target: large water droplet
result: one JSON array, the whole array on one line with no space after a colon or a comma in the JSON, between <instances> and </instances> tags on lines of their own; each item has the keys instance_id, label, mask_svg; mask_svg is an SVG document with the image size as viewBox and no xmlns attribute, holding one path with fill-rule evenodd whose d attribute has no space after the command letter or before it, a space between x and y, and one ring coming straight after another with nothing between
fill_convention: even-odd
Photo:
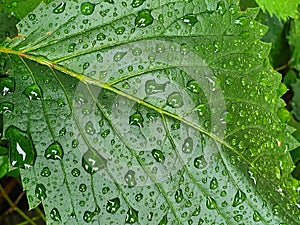
<instances>
[{"instance_id":1,"label":"large water droplet","mask_svg":"<svg viewBox=\"0 0 300 225\"><path fill-rule=\"evenodd\" d=\"M48 159L57 160L61 160L63 158L64 152L62 147L60 143L58 142L54 142L46 149L45 154L44 156Z\"/></svg>"},{"instance_id":2,"label":"large water droplet","mask_svg":"<svg viewBox=\"0 0 300 225\"><path fill-rule=\"evenodd\" d=\"M88 189L87 188L86 184L83 184L83 183L79 185L79 190L80 192L84 192Z\"/></svg>"},{"instance_id":3,"label":"large water droplet","mask_svg":"<svg viewBox=\"0 0 300 225\"><path fill-rule=\"evenodd\" d=\"M134 125L140 127L140 128L143 127L144 118L143 117L141 113L139 112L137 112L133 114L129 117L129 123L130 125Z\"/></svg>"},{"instance_id":4,"label":"large water droplet","mask_svg":"<svg viewBox=\"0 0 300 225\"><path fill-rule=\"evenodd\" d=\"M216 10L220 15L224 15L226 13L226 9L225 2L223 1L219 1L221 2L218 2Z\"/></svg>"},{"instance_id":5,"label":"large water droplet","mask_svg":"<svg viewBox=\"0 0 300 225\"><path fill-rule=\"evenodd\" d=\"M146 81L145 86L145 91L147 95L149 95L156 94L156 93L165 91L165 88L167 83L159 84L153 79L154 80L150 80Z\"/></svg>"},{"instance_id":6,"label":"large water droplet","mask_svg":"<svg viewBox=\"0 0 300 225\"><path fill-rule=\"evenodd\" d=\"M30 100L38 100L42 98L43 96L41 88L37 85L35 84L33 84L29 86L23 91L23 94L27 96Z\"/></svg>"},{"instance_id":7,"label":"large water droplet","mask_svg":"<svg viewBox=\"0 0 300 225\"><path fill-rule=\"evenodd\" d=\"M137 211L134 209L130 207L128 211L127 212L125 220L125 223L134 224L134 223L138 222L138 211Z\"/></svg>"},{"instance_id":8,"label":"large water droplet","mask_svg":"<svg viewBox=\"0 0 300 225\"><path fill-rule=\"evenodd\" d=\"M14 92L15 88L15 81L13 77L2 77L4 78L0 78L0 91L4 97L6 95L9 93L10 93Z\"/></svg>"},{"instance_id":9,"label":"large water droplet","mask_svg":"<svg viewBox=\"0 0 300 225\"><path fill-rule=\"evenodd\" d=\"M193 93L200 93L201 91L200 85L194 80L192 80L188 82L187 85L187 89L191 91Z\"/></svg>"},{"instance_id":10,"label":"large water droplet","mask_svg":"<svg viewBox=\"0 0 300 225\"><path fill-rule=\"evenodd\" d=\"M125 31L125 27L121 26L122 27L117 27L115 30L116 34L118 35L122 35Z\"/></svg>"},{"instance_id":11,"label":"large water droplet","mask_svg":"<svg viewBox=\"0 0 300 225\"><path fill-rule=\"evenodd\" d=\"M133 0L131 4L132 7L135 8L136 8L142 5L146 0Z\"/></svg>"},{"instance_id":12,"label":"large water droplet","mask_svg":"<svg viewBox=\"0 0 300 225\"><path fill-rule=\"evenodd\" d=\"M113 56L114 61L118 62L119 61L128 53L126 52L117 52L114 56L114 58Z\"/></svg>"},{"instance_id":13,"label":"large water droplet","mask_svg":"<svg viewBox=\"0 0 300 225\"><path fill-rule=\"evenodd\" d=\"M142 193L138 193L137 195L136 193L135 199L137 202L141 201L143 198L143 194Z\"/></svg>"},{"instance_id":14,"label":"large water droplet","mask_svg":"<svg viewBox=\"0 0 300 225\"><path fill-rule=\"evenodd\" d=\"M45 186L42 184L37 184L35 190L35 194L38 199L42 201L47 197L46 190Z\"/></svg>"},{"instance_id":15,"label":"large water droplet","mask_svg":"<svg viewBox=\"0 0 300 225\"><path fill-rule=\"evenodd\" d=\"M49 168L48 167L44 167L41 172L41 176L44 177L49 177L51 174L51 172Z\"/></svg>"},{"instance_id":16,"label":"large water droplet","mask_svg":"<svg viewBox=\"0 0 300 225\"><path fill-rule=\"evenodd\" d=\"M183 153L190 154L193 150L193 139L191 137L187 137L189 138L186 138L182 146L182 149Z\"/></svg>"},{"instance_id":17,"label":"large water droplet","mask_svg":"<svg viewBox=\"0 0 300 225\"><path fill-rule=\"evenodd\" d=\"M216 199L214 199L210 197L208 197L206 201L206 206L207 208L212 210L217 208L217 204L215 200Z\"/></svg>"},{"instance_id":18,"label":"large water droplet","mask_svg":"<svg viewBox=\"0 0 300 225\"><path fill-rule=\"evenodd\" d=\"M53 208L50 212L50 218L55 221L60 222L61 222L61 217L59 212L57 208Z\"/></svg>"},{"instance_id":19,"label":"large water droplet","mask_svg":"<svg viewBox=\"0 0 300 225\"><path fill-rule=\"evenodd\" d=\"M231 205L235 207L243 203L246 199L246 194L240 190L238 190L234 197L233 204Z\"/></svg>"},{"instance_id":20,"label":"large water droplet","mask_svg":"<svg viewBox=\"0 0 300 225\"><path fill-rule=\"evenodd\" d=\"M87 134L92 135L95 133L95 129L93 123L90 121L88 121L85 126L85 130Z\"/></svg>"},{"instance_id":21,"label":"large water droplet","mask_svg":"<svg viewBox=\"0 0 300 225\"><path fill-rule=\"evenodd\" d=\"M66 2L61 2L53 11L53 13L58 14L62 13L63 12L64 12L66 6Z\"/></svg>"},{"instance_id":22,"label":"large water droplet","mask_svg":"<svg viewBox=\"0 0 300 225\"><path fill-rule=\"evenodd\" d=\"M175 195L174 195L176 203L178 203L182 202L184 198L183 194L182 189L178 189L175 193Z\"/></svg>"},{"instance_id":23,"label":"large water droplet","mask_svg":"<svg viewBox=\"0 0 300 225\"><path fill-rule=\"evenodd\" d=\"M183 22L189 25L190 26L194 26L198 21L197 16L193 14L188 14L190 15L186 15L181 18Z\"/></svg>"},{"instance_id":24,"label":"large water droplet","mask_svg":"<svg viewBox=\"0 0 300 225\"><path fill-rule=\"evenodd\" d=\"M113 214L120 208L120 199L117 197L108 201L106 207L106 211Z\"/></svg>"},{"instance_id":25,"label":"large water droplet","mask_svg":"<svg viewBox=\"0 0 300 225\"><path fill-rule=\"evenodd\" d=\"M174 92L168 96L167 100L167 104L172 107L174 108L178 108L182 107L184 103L183 104L183 100L181 94L178 92Z\"/></svg>"},{"instance_id":26,"label":"large water droplet","mask_svg":"<svg viewBox=\"0 0 300 225\"><path fill-rule=\"evenodd\" d=\"M153 157L157 162L161 163L165 161L165 157L162 151L161 151L157 149L153 149L151 153Z\"/></svg>"},{"instance_id":27,"label":"large water droplet","mask_svg":"<svg viewBox=\"0 0 300 225\"><path fill-rule=\"evenodd\" d=\"M21 130L14 126L9 126L6 131L5 134L6 138L9 140L10 156L10 161L12 165L17 167L24 168L28 168L34 165L34 163L36 159L36 150L35 150L31 136L26 132Z\"/></svg>"},{"instance_id":28,"label":"large water droplet","mask_svg":"<svg viewBox=\"0 0 300 225\"><path fill-rule=\"evenodd\" d=\"M154 19L152 16L150 11L145 9L146 10L139 11L137 16L135 20L135 26L140 27L146 27L152 24Z\"/></svg>"},{"instance_id":29,"label":"large water droplet","mask_svg":"<svg viewBox=\"0 0 300 225\"><path fill-rule=\"evenodd\" d=\"M200 214L201 210L200 206L196 207L196 208L192 214L194 216L198 216Z\"/></svg>"},{"instance_id":30,"label":"large water droplet","mask_svg":"<svg viewBox=\"0 0 300 225\"><path fill-rule=\"evenodd\" d=\"M83 216L83 220L87 223L91 222L93 218L95 215L95 213L90 211L85 211Z\"/></svg>"},{"instance_id":31,"label":"large water droplet","mask_svg":"<svg viewBox=\"0 0 300 225\"><path fill-rule=\"evenodd\" d=\"M82 14L85 15L90 15L94 12L95 6L96 5L89 2L86 2L81 4L81 8L80 9Z\"/></svg>"},{"instance_id":32,"label":"large water droplet","mask_svg":"<svg viewBox=\"0 0 300 225\"><path fill-rule=\"evenodd\" d=\"M212 189L213 190L218 188L218 182L216 178L215 177L213 178L212 179L210 183L210 189Z\"/></svg>"},{"instance_id":33,"label":"large water droplet","mask_svg":"<svg viewBox=\"0 0 300 225\"><path fill-rule=\"evenodd\" d=\"M28 16L29 20L33 21L34 20L36 19L36 15L34 14L29 14Z\"/></svg>"},{"instance_id":34,"label":"large water droplet","mask_svg":"<svg viewBox=\"0 0 300 225\"><path fill-rule=\"evenodd\" d=\"M137 183L135 177L135 172L132 170L130 170L125 174L124 179L125 181L129 188L130 186L130 188L136 186Z\"/></svg>"},{"instance_id":35,"label":"large water droplet","mask_svg":"<svg viewBox=\"0 0 300 225\"><path fill-rule=\"evenodd\" d=\"M88 173L92 175L93 174L102 169L106 167L106 159L101 156L96 150L89 150L83 154L82 159L82 166L85 170Z\"/></svg>"},{"instance_id":36,"label":"large water droplet","mask_svg":"<svg viewBox=\"0 0 300 225\"><path fill-rule=\"evenodd\" d=\"M109 135L110 131L111 130L108 129L104 130L102 133L101 131L101 135L104 139L105 138Z\"/></svg>"},{"instance_id":37,"label":"large water droplet","mask_svg":"<svg viewBox=\"0 0 300 225\"><path fill-rule=\"evenodd\" d=\"M167 213L161 220L158 225L167 225L168 221L167 217Z\"/></svg>"},{"instance_id":38,"label":"large water droplet","mask_svg":"<svg viewBox=\"0 0 300 225\"><path fill-rule=\"evenodd\" d=\"M255 211L253 215L253 219L255 222L259 222L262 218L260 214L256 211Z\"/></svg>"},{"instance_id":39,"label":"large water droplet","mask_svg":"<svg viewBox=\"0 0 300 225\"><path fill-rule=\"evenodd\" d=\"M14 107L14 105L12 103L8 102L1 102L0 105L0 114L8 113L13 111Z\"/></svg>"},{"instance_id":40,"label":"large water droplet","mask_svg":"<svg viewBox=\"0 0 300 225\"><path fill-rule=\"evenodd\" d=\"M195 168L200 169L202 169L206 167L207 165L207 163L203 155L200 156L195 158L194 160L194 164Z\"/></svg>"},{"instance_id":41,"label":"large water droplet","mask_svg":"<svg viewBox=\"0 0 300 225\"><path fill-rule=\"evenodd\" d=\"M81 172L80 171L78 168L74 168L71 172L71 174L75 177L79 177Z\"/></svg>"}]
</instances>

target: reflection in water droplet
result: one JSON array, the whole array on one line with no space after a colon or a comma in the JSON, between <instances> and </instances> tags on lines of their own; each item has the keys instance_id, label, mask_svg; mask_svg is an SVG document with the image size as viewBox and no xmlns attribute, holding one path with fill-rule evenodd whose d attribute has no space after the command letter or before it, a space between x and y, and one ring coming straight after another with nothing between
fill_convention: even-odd
<instances>
[{"instance_id":1,"label":"reflection in water droplet","mask_svg":"<svg viewBox=\"0 0 300 225\"><path fill-rule=\"evenodd\" d=\"M136 186L137 183L135 177L135 172L132 170L130 170L125 174L124 179L129 188L133 188L132 187Z\"/></svg>"},{"instance_id":2,"label":"reflection in water droplet","mask_svg":"<svg viewBox=\"0 0 300 225\"><path fill-rule=\"evenodd\" d=\"M95 5L89 2L86 2L81 4L81 8L79 9L81 9L81 13L84 15L91 15L94 11Z\"/></svg>"},{"instance_id":3,"label":"reflection in water droplet","mask_svg":"<svg viewBox=\"0 0 300 225\"><path fill-rule=\"evenodd\" d=\"M8 102L1 102L0 105L0 114L9 113L13 111L14 107L14 105L12 103Z\"/></svg>"},{"instance_id":4,"label":"reflection in water droplet","mask_svg":"<svg viewBox=\"0 0 300 225\"><path fill-rule=\"evenodd\" d=\"M85 211L83 216L83 220L87 223L91 222L93 218L95 215L95 213L94 212L86 211Z\"/></svg>"},{"instance_id":5,"label":"reflection in water droplet","mask_svg":"<svg viewBox=\"0 0 300 225\"><path fill-rule=\"evenodd\" d=\"M86 184L83 184L83 183L79 185L79 190L80 192L84 192L88 189L87 188Z\"/></svg>"},{"instance_id":6,"label":"reflection in water droplet","mask_svg":"<svg viewBox=\"0 0 300 225\"><path fill-rule=\"evenodd\" d=\"M200 214L201 210L200 206L196 207L196 208L192 214L194 216L198 216Z\"/></svg>"},{"instance_id":7,"label":"reflection in water droplet","mask_svg":"<svg viewBox=\"0 0 300 225\"><path fill-rule=\"evenodd\" d=\"M95 129L93 123L90 121L88 121L85 126L85 130L87 134L92 135L95 133Z\"/></svg>"},{"instance_id":8,"label":"reflection in water droplet","mask_svg":"<svg viewBox=\"0 0 300 225\"><path fill-rule=\"evenodd\" d=\"M226 13L226 9L225 2L223 1L219 1L221 2L218 2L216 11L221 15L224 15Z\"/></svg>"},{"instance_id":9,"label":"reflection in water droplet","mask_svg":"<svg viewBox=\"0 0 300 225\"><path fill-rule=\"evenodd\" d=\"M198 113L200 116L204 116L207 110L207 106L204 104L200 104L198 105L197 105L195 109Z\"/></svg>"},{"instance_id":10,"label":"reflection in water droplet","mask_svg":"<svg viewBox=\"0 0 300 225\"><path fill-rule=\"evenodd\" d=\"M168 96L167 100L167 104L172 107L175 108L179 108L183 106L183 100L180 93L176 92L174 92Z\"/></svg>"},{"instance_id":11,"label":"reflection in water droplet","mask_svg":"<svg viewBox=\"0 0 300 225\"><path fill-rule=\"evenodd\" d=\"M4 96L8 94L9 93L10 93L14 92L15 88L15 79L12 77L1 77L0 80L0 93L1 91L3 96Z\"/></svg>"},{"instance_id":12,"label":"reflection in water droplet","mask_svg":"<svg viewBox=\"0 0 300 225\"><path fill-rule=\"evenodd\" d=\"M37 184L35 190L35 194L37 198L41 201L42 201L47 197L46 190L45 186L42 184Z\"/></svg>"},{"instance_id":13,"label":"reflection in water droplet","mask_svg":"<svg viewBox=\"0 0 300 225\"><path fill-rule=\"evenodd\" d=\"M99 33L97 36L97 40L100 41L102 41L106 39L106 35L103 33Z\"/></svg>"},{"instance_id":14,"label":"reflection in water droplet","mask_svg":"<svg viewBox=\"0 0 300 225\"><path fill-rule=\"evenodd\" d=\"M122 35L125 31L125 27L117 27L115 30L116 34L118 35Z\"/></svg>"},{"instance_id":15,"label":"reflection in water droplet","mask_svg":"<svg viewBox=\"0 0 300 225\"><path fill-rule=\"evenodd\" d=\"M106 207L106 211L113 214L120 208L120 199L117 197L108 201Z\"/></svg>"},{"instance_id":16,"label":"reflection in water droplet","mask_svg":"<svg viewBox=\"0 0 300 225\"><path fill-rule=\"evenodd\" d=\"M175 195L174 195L176 203L178 203L182 202L184 198L183 195L182 189L178 189L175 193Z\"/></svg>"},{"instance_id":17,"label":"reflection in water droplet","mask_svg":"<svg viewBox=\"0 0 300 225\"><path fill-rule=\"evenodd\" d=\"M255 211L253 215L253 219L255 222L259 222L262 218L260 214L256 211Z\"/></svg>"},{"instance_id":18,"label":"reflection in water droplet","mask_svg":"<svg viewBox=\"0 0 300 225\"><path fill-rule=\"evenodd\" d=\"M118 62L119 61L128 53L126 52L117 52L114 56L114 58L113 56L114 61Z\"/></svg>"},{"instance_id":19,"label":"reflection in water droplet","mask_svg":"<svg viewBox=\"0 0 300 225\"><path fill-rule=\"evenodd\" d=\"M26 132L21 130L18 128L14 126L9 126L6 130L5 135L9 142L9 149L10 147L9 155L10 161L12 166L23 168L25 169L30 167L34 165L36 158L36 150L35 150L31 136Z\"/></svg>"},{"instance_id":20,"label":"reflection in water droplet","mask_svg":"<svg viewBox=\"0 0 300 225\"><path fill-rule=\"evenodd\" d=\"M44 167L41 172L41 176L44 177L49 177L51 174L51 172L49 168L48 167Z\"/></svg>"},{"instance_id":21,"label":"reflection in water droplet","mask_svg":"<svg viewBox=\"0 0 300 225\"><path fill-rule=\"evenodd\" d=\"M71 174L75 177L81 176L80 175L80 170L78 168L74 168L71 172Z\"/></svg>"},{"instance_id":22,"label":"reflection in water droplet","mask_svg":"<svg viewBox=\"0 0 300 225\"><path fill-rule=\"evenodd\" d=\"M153 158L158 162L161 163L165 161L165 157L162 151L161 151L157 149L153 149L151 153L152 153Z\"/></svg>"},{"instance_id":23,"label":"reflection in water droplet","mask_svg":"<svg viewBox=\"0 0 300 225\"><path fill-rule=\"evenodd\" d=\"M63 12L64 12L66 6L66 2L61 2L53 11L53 13L58 14L62 13Z\"/></svg>"},{"instance_id":24,"label":"reflection in water droplet","mask_svg":"<svg viewBox=\"0 0 300 225\"><path fill-rule=\"evenodd\" d=\"M167 225L168 221L167 217L167 213L161 220L158 225Z\"/></svg>"},{"instance_id":25,"label":"reflection in water droplet","mask_svg":"<svg viewBox=\"0 0 300 225\"><path fill-rule=\"evenodd\" d=\"M191 91L193 93L200 93L201 91L200 85L194 80L192 80L188 82L187 85L187 89Z\"/></svg>"},{"instance_id":26,"label":"reflection in water droplet","mask_svg":"<svg viewBox=\"0 0 300 225\"><path fill-rule=\"evenodd\" d=\"M109 135L110 131L108 128L107 130L106 130L102 132L101 131L101 135L104 139L105 138Z\"/></svg>"},{"instance_id":27,"label":"reflection in water droplet","mask_svg":"<svg viewBox=\"0 0 300 225\"><path fill-rule=\"evenodd\" d=\"M243 218L243 215L239 214L233 217L236 222L241 222Z\"/></svg>"},{"instance_id":28,"label":"reflection in water droplet","mask_svg":"<svg viewBox=\"0 0 300 225\"><path fill-rule=\"evenodd\" d=\"M150 80L146 81L145 86L145 91L147 95L149 95L156 94L156 93L165 91L165 88L167 83L159 84L153 79L154 80Z\"/></svg>"},{"instance_id":29,"label":"reflection in water droplet","mask_svg":"<svg viewBox=\"0 0 300 225\"><path fill-rule=\"evenodd\" d=\"M143 10L139 11L137 16L135 20L135 26L140 27L146 27L152 24L154 19L153 16L152 16L150 11L145 9L146 10Z\"/></svg>"},{"instance_id":30,"label":"reflection in water droplet","mask_svg":"<svg viewBox=\"0 0 300 225\"><path fill-rule=\"evenodd\" d=\"M133 114L129 117L129 123L130 125L134 125L140 127L140 128L143 127L144 118L143 117L141 114L142 113L137 112Z\"/></svg>"},{"instance_id":31,"label":"reflection in water droplet","mask_svg":"<svg viewBox=\"0 0 300 225\"><path fill-rule=\"evenodd\" d=\"M70 43L72 44L69 44L68 49L69 54L70 53L74 51L76 44L74 43Z\"/></svg>"},{"instance_id":32,"label":"reflection in water droplet","mask_svg":"<svg viewBox=\"0 0 300 225\"><path fill-rule=\"evenodd\" d=\"M137 195L136 193L135 199L137 202L141 201L143 198L143 194L142 193L138 193Z\"/></svg>"},{"instance_id":33,"label":"reflection in water droplet","mask_svg":"<svg viewBox=\"0 0 300 225\"><path fill-rule=\"evenodd\" d=\"M195 168L200 169L202 169L206 167L207 166L207 162L205 160L203 155L200 156L195 158L194 160L194 164Z\"/></svg>"},{"instance_id":34,"label":"reflection in water droplet","mask_svg":"<svg viewBox=\"0 0 300 225\"><path fill-rule=\"evenodd\" d=\"M52 143L46 150L44 156L48 159L57 160L61 160L63 158L64 152L62 147L60 143L56 142Z\"/></svg>"},{"instance_id":35,"label":"reflection in water droplet","mask_svg":"<svg viewBox=\"0 0 300 225\"><path fill-rule=\"evenodd\" d=\"M238 190L234 197L233 204L231 205L235 207L243 203L246 199L246 194L240 190Z\"/></svg>"},{"instance_id":36,"label":"reflection in water droplet","mask_svg":"<svg viewBox=\"0 0 300 225\"><path fill-rule=\"evenodd\" d=\"M31 84L33 85L27 87L23 92L23 94L27 96L29 99L30 100L37 100L41 99L43 95L42 92L42 91L38 85L34 84Z\"/></svg>"},{"instance_id":37,"label":"reflection in water droplet","mask_svg":"<svg viewBox=\"0 0 300 225\"><path fill-rule=\"evenodd\" d=\"M210 197L208 197L206 202L206 206L207 208L212 210L217 208L217 204L215 200L216 199L214 199Z\"/></svg>"},{"instance_id":38,"label":"reflection in water droplet","mask_svg":"<svg viewBox=\"0 0 300 225\"><path fill-rule=\"evenodd\" d=\"M136 8L142 5L146 0L133 0L131 4L132 7L135 8Z\"/></svg>"},{"instance_id":39,"label":"reflection in water droplet","mask_svg":"<svg viewBox=\"0 0 300 225\"><path fill-rule=\"evenodd\" d=\"M106 159L101 156L96 150L89 150L83 154L82 159L82 166L86 172L92 175L93 174L100 170L105 168L106 166Z\"/></svg>"},{"instance_id":40,"label":"reflection in water droplet","mask_svg":"<svg viewBox=\"0 0 300 225\"><path fill-rule=\"evenodd\" d=\"M182 146L182 149L183 153L190 154L193 150L193 139L191 137L187 137L189 138L186 138Z\"/></svg>"},{"instance_id":41,"label":"reflection in water droplet","mask_svg":"<svg viewBox=\"0 0 300 225\"><path fill-rule=\"evenodd\" d=\"M53 208L50 212L50 218L55 221L60 222L61 222L61 217L59 212L57 208Z\"/></svg>"},{"instance_id":42,"label":"reflection in water droplet","mask_svg":"<svg viewBox=\"0 0 300 225\"><path fill-rule=\"evenodd\" d=\"M72 142L72 148L76 148L79 144L79 141L76 139L75 138Z\"/></svg>"},{"instance_id":43,"label":"reflection in water droplet","mask_svg":"<svg viewBox=\"0 0 300 225\"><path fill-rule=\"evenodd\" d=\"M210 185L210 189L212 189L213 190L218 188L218 182L216 178L215 177L211 180Z\"/></svg>"},{"instance_id":44,"label":"reflection in water droplet","mask_svg":"<svg viewBox=\"0 0 300 225\"><path fill-rule=\"evenodd\" d=\"M36 15L34 14L29 14L28 16L29 20L33 21L34 20L36 19Z\"/></svg>"},{"instance_id":45,"label":"reflection in water droplet","mask_svg":"<svg viewBox=\"0 0 300 225\"><path fill-rule=\"evenodd\" d=\"M190 26L194 26L198 21L197 16L193 14L188 14L190 15L185 15L185 16L181 18L183 22Z\"/></svg>"},{"instance_id":46,"label":"reflection in water droplet","mask_svg":"<svg viewBox=\"0 0 300 225\"><path fill-rule=\"evenodd\" d=\"M133 224L137 222L138 222L138 211L137 211L134 209L130 207L126 214L125 223Z\"/></svg>"}]
</instances>

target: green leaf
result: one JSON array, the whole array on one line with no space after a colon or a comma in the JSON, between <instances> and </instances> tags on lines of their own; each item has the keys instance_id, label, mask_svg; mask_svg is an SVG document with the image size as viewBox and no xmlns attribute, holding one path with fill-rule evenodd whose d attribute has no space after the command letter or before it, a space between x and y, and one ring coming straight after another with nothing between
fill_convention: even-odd
<instances>
[{"instance_id":1,"label":"green leaf","mask_svg":"<svg viewBox=\"0 0 300 225\"><path fill-rule=\"evenodd\" d=\"M0 20L2 24L1 23L0 30L0 43L2 42L8 37L12 38L16 36L17 35L17 31L16 27L17 19L16 21L15 17L11 16L6 13L0 13Z\"/></svg>"},{"instance_id":2,"label":"green leaf","mask_svg":"<svg viewBox=\"0 0 300 225\"><path fill-rule=\"evenodd\" d=\"M299 18L297 19L292 21L289 35L288 40L289 38L289 43L291 47L292 53L292 58L290 63L292 67L300 71L300 44L299 40L300 36L300 20Z\"/></svg>"},{"instance_id":3,"label":"green leaf","mask_svg":"<svg viewBox=\"0 0 300 225\"><path fill-rule=\"evenodd\" d=\"M275 1L271 0L256 0L257 4L261 7L264 12L268 11L270 14L271 15L275 14L278 18L281 18L285 20L287 19L287 17L297 18L298 14L298 12L297 10L300 3L300 1L298 0L290 0L288 3L284 0L279 0Z\"/></svg>"},{"instance_id":4,"label":"green leaf","mask_svg":"<svg viewBox=\"0 0 300 225\"><path fill-rule=\"evenodd\" d=\"M299 122L300 118L300 81L298 78L295 83L291 84L292 89L294 94L291 102L292 110L292 112L295 117Z\"/></svg>"},{"instance_id":5,"label":"green leaf","mask_svg":"<svg viewBox=\"0 0 300 225\"><path fill-rule=\"evenodd\" d=\"M293 168L293 162L288 151L294 149L298 144L290 134L292 130L286 126L285 113L281 110L285 103L279 98L282 94L281 76L272 70L268 62L269 45L259 41L267 29L255 21L257 10L239 11L237 1L135 1L129 3L109 1L79 1L55 2L49 5L42 4L18 24L19 36L0 47L2 69L6 73L1 78L1 103L12 106L4 115L4 128L16 160L15 166L19 166L23 186L27 192L30 207L35 207L42 201L46 214L48 224L238 224L298 224L300 217L296 203L297 183L290 175Z\"/></svg>"}]
</instances>

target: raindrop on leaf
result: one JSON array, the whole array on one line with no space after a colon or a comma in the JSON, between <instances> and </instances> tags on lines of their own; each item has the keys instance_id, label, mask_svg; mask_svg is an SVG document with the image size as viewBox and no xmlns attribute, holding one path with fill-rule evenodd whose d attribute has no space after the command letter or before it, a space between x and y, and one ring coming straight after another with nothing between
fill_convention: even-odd
<instances>
[{"instance_id":1,"label":"raindrop on leaf","mask_svg":"<svg viewBox=\"0 0 300 225\"><path fill-rule=\"evenodd\" d=\"M53 13L58 14L62 13L63 12L64 12L66 6L66 2L61 2L53 11Z\"/></svg>"},{"instance_id":2,"label":"raindrop on leaf","mask_svg":"<svg viewBox=\"0 0 300 225\"><path fill-rule=\"evenodd\" d=\"M150 11L145 9L145 10L140 11L137 16L135 20L135 26L140 27L146 27L152 24L154 19L153 16L152 16Z\"/></svg>"},{"instance_id":3,"label":"raindrop on leaf","mask_svg":"<svg viewBox=\"0 0 300 225\"><path fill-rule=\"evenodd\" d=\"M56 142L54 142L46 149L45 154L46 159L59 160L61 160L63 158L64 152L62 147L60 143Z\"/></svg>"},{"instance_id":4,"label":"raindrop on leaf","mask_svg":"<svg viewBox=\"0 0 300 225\"><path fill-rule=\"evenodd\" d=\"M89 2L84 2L86 3L82 3L80 9L82 14L85 15L90 15L94 12L95 6L96 5Z\"/></svg>"}]
</instances>

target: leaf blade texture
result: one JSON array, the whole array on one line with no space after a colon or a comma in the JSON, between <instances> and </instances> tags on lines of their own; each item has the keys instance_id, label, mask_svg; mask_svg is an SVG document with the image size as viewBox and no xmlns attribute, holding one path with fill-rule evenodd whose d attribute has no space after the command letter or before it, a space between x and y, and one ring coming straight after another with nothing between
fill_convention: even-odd
<instances>
[{"instance_id":1,"label":"leaf blade texture","mask_svg":"<svg viewBox=\"0 0 300 225\"><path fill-rule=\"evenodd\" d=\"M293 164L288 152L293 146L286 146L292 142L277 114L284 104L280 97L285 90L280 85L280 76L272 70L267 61L269 46L259 41L267 29L254 21L258 10L239 11L236 1L212 1L208 4L201 1L134 1L127 3L89 1L67 2L57 1L49 5L42 4L18 24L19 36L0 48L2 53L1 102L5 108L5 129L12 129L27 138L20 139L10 135L9 140L15 147L10 149L17 160L28 160L29 163L19 162L22 179L31 207L43 202L49 224L100 224L104 223L123 224L238 224L242 222L249 224L297 224L299 214L295 206L296 185L290 174Z\"/></svg>"}]
</instances>

